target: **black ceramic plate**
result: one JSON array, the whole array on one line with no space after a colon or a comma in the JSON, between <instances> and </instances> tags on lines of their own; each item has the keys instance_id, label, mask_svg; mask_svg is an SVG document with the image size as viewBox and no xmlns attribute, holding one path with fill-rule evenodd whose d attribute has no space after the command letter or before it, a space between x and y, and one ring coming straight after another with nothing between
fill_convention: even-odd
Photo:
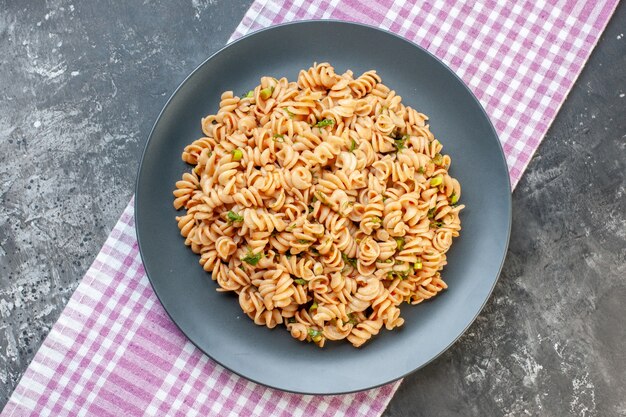
<instances>
[{"instance_id":1,"label":"black ceramic plate","mask_svg":"<svg viewBox=\"0 0 626 417\"><path fill-rule=\"evenodd\" d=\"M136 228L145 269L159 299L173 320L194 344L220 364L253 381L287 391L315 394L334 394L363 390L393 381L427 364L447 349L475 319L491 293L500 271L508 245L511 217L511 192L505 159L495 131L477 100L453 72L425 50L395 35L366 26L334 21L315 21L289 24L260 31L234 42L205 61L178 88L161 113L148 140L139 171L136 190ZM450 288L431 301L415 306L403 306L404 327L390 332L385 330L359 350L346 343L330 343L323 349L294 340L282 326L272 330L257 326L241 312L236 296L216 292L216 285L198 264L198 257L184 245L174 218L178 214L172 207L174 184L189 167L181 161L180 155L185 145L202 136L200 118L217 111L222 91L246 92L264 75L296 79L300 69L310 67L314 61L331 63L339 73L351 68L355 74L374 68L387 85L403 97L403 102L429 115L432 130L452 159L451 173L462 185L462 202L467 207L462 213L462 231L449 253L449 262L442 273Z\"/></svg>"}]
</instances>

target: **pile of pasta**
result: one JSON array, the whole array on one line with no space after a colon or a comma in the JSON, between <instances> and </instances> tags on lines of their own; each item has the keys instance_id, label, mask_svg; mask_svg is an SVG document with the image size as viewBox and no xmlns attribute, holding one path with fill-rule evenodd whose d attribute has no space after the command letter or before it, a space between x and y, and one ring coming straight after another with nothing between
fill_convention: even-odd
<instances>
[{"instance_id":1,"label":"pile of pasta","mask_svg":"<svg viewBox=\"0 0 626 417\"><path fill-rule=\"evenodd\" d=\"M204 136L186 147L181 158L194 167L176 183L174 207L187 213L176 218L186 245L200 256L200 263L219 285L218 291L237 293L241 309L257 324L272 328L283 323L294 338L324 346L324 342L345 339L359 348L385 326L389 331L404 324L399 307L404 302L416 304L433 297L447 287L440 274L453 239L461 229L458 200L461 194L460 183L449 175L450 157L442 154L442 144L430 133L426 115L402 104L401 97L384 85L375 71L368 71L357 77L349 70L340 75L326 62L301 71L296 82L264 76L257 87L240 97L229 91L222 94L218 113L201 119Z\"/></svg>"}]
</instances>

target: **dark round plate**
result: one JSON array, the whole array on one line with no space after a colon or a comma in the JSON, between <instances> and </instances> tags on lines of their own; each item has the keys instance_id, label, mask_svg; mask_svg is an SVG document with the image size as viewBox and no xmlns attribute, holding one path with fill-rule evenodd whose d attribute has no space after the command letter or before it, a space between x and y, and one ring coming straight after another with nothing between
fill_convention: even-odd
<instances>
[{"instance_id":1,"label":"dark round plate","mask_svg":"<svg viewBox=\"0 0 626 417\"><path fill-rule=\"evenodd\" d=\"M256 32L229 45L205 61L181 84L163 109L149 137L138 174L135 205L137 235L146 272L158 297L171 318L194 344L221 365L253 381L286 391L314 394L337 394L367 389L393 381L424 366L446 350L474 320L490 295L501 269L509 239L511 216L511 191L506 163L498 138L487 116L477 100L459 78L447 67L425 50L397 36L368 26L334 21L310 21L283 25ZM323 349L296 341L282 326L272 330L257 326L241 311L236 296L216 292L216 285L198 264L198 257L184 245L174 218L178 213L172 207L174 184L189 167L181 161L180 154L185 146L201 136L200 118L217 111L221 93L228 89L240 94L255 86L263 75L296 79L300 69L309 67L315 62L331 62L339 73L350 68L357 74L370 69L376 69L385 83L403 97L403 102L430 116L431 129L452 159L451 173L462 185L462 202L467 207L462 213L462 232L450 251L443 275L450 288L431 301L415 306L402 306L405 326L390 332L385 330L362 348L356 349L347 343L330 343Z\"/></svg>"}]
</instances>

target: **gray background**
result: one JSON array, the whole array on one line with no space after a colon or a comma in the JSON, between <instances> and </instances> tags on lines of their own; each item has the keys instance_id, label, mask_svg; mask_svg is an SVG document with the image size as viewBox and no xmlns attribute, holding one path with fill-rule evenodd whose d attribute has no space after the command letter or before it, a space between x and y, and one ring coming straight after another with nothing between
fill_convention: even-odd
<instances>
[{"instance_id":1,"label":"gray background","mask_svg":"<svg viewBox=\"0 0 626 417\"><path fill-rule=\"evenodd\" d=\"M5 402L132 195L138 160L151 124L176 85L197 65L224 44L252 1L198 0L177 3L96 1L0 1L0 409ZM626 168L626 6L621 5L513 195L513 236L503 274L483 313L457 344L435 362L405 380L386 411L385 416L434 415L546 415L626 416L626 325L626 182L623 174Z\"/></svg>"}]
</instances>

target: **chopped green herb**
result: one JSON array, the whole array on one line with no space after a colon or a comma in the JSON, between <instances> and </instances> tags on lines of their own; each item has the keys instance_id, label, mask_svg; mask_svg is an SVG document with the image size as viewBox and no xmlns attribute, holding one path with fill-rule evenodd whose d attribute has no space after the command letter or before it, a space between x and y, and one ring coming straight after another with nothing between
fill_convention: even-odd
<instances>
[{"instance_id":1,"label":"chopped green herb","mask_svg":"<svg viewBox=\"0 0 626 417\"><path fill-rule=\"evenodd\" d=\"M370 219L370 222L375 223L381 223L382 221L379 216L375 216Z\"/></svg>"},{"instance_id":2,"label":"chopped green herb","mask_svg":"<svg viewBox=\"0 0 626 417\"><path fill-rule=\"evenodd\" d=\"M293 231L296 227L296 223L295 222L291 224L285 229L285 230L289 232Z\"/></svg>"},{"instance_id":3,"label":"chopped green herb","mask_svg":"<svg viewBox=\"0 0 626 417\"><path fill-rule=\"evenodd\" d=\"M388 259L382 262L387 263L393 263L393 259L389 258L391 259Z\"/></svg>"},{"instance_id":4,"label":"chopped green herb","mask_svg":"<svg viewBox=\"0 0 626 417\"><path fill-rule=\"evenodd\" d=\"M293 112L289 111L287 107L284 107L283 110L287 113L291 120L292 119L296 116L295 115Z\"/></svg>"},{"instance_id":5,"label":"chopped green herb","mask_svg":"<svg viewBox=\"0 0 626 417\"><path fill-rule=\"evenodd\" d=\"M311 213L314 211L314 207L312 205L308 205L308 212Z\"/></svg>"},{"instance_id":6,"label":"chopped green herb","mask_svg":"<svg viewBox=\"0 0 626 417\"><path fill-rule=\"evenodd\" d=\"M349 148L349 152L353 152L356 149L357 145L355 140L353 139L351 139L351 143Z\"/></svg>"},{"instance_id":7,"label":"chopped green herb","mask_svg":"<svg viewBox=\"0 0 626 417\"><path fill-rule=\"evenodd\" d=\"M335 120L331 119L323 119L313 126L319 128L333 125L335 124Z\"/></svg>"},{"instance_id":8,"label":"chopped green herb","mask_svg":"<svg viewBox=\"0 0 626 417\"><path fill-rule=\"evenodd\" d=\"M347 315L349 319L348 323L354 325L356 325L358 322L357 318L355 317L353 313L350 313Z\"/></svg>"},{"instance_id":9,"label":"chopped green herb","mask_svg":"<svg viewBox=\"0 0 626 417\"><path fill-rule=\"evenodd\" d=\"M433 219L435 215L436 207L434 207L428 210L428 215L426 216L430 219Z\"/></svg>"},{"instance_id":10,"label":"chopped green herb","mask_svg":"<svg viewBox=\"0 0 626 417\"><path fill-rule=\"evenodd\" d=\"M300 278L294 280L295 283L301 285L306 285L309 283L305 280Z\"/></svg>"},{"instance_id":11,"label":"chopped green herb","mask_svg":"<svg viewBox=\"0 0 626 417\"><path fill-rule=\"evenodd\" d=\"M242 269L240 270L245 271L245 268L243 264L241 264L240 266L239 264L239 269Z\"/></svg>"},{"instance_id":12,"label":"chopped green herb","mask_svg":"<svg viewBox=\"0 0 626 417\"><path fill-rule=\"evenodd\" d=\"M245 257L241 259L243 261L253 266L256 266L262 257L264 256L262 252L255 254L251 252L249 252Z\"/></svg>"},{"instance_id":13,"label":"chopped green herb","mask_svg":"<svg viewBox=\"0 0 626 417\"><path fill-rule=\"evenodd\" d=\"M311 241L304 239L300 239L297 241L301 244L307 244L311 243Z\"/></svg>"},{"instance_id":14,"label":"chopped green herb","mask_svg":"<svg viewBox=\"0 0 626 417\"><path fill-rule=\"evenodd\" d=\"M397 247L398 252L399 251L403 250L405 244L405 240L404 237L399 237L395 238L395 239Z\"/></svg>"},{"instance_id":15,"label":"chopped green herb","mask_svg":"<svg viewBox=\"0 0 626 417\"><path fill-rule=\"evenodd\" d=\"M387 196L383 196L382 199L384 203L388 198Z\"/></svg>"},{"instance_id":16,"label":"chopped green herb","mask_svg":"<svg viewBox=\"0 0 626 417\"><path fill-rule=\"evenodd\" d=\"M400 150L405 148L405 144L407 140L409 137L408 135L404 135L399 139L394 139L394 146L395 146L397 151L401 151Z\"/></svg>"},{"instance_id":17,"label":"chopped green herb","mask_svg":"<svg viewBox=\"0 0 626 417\"><path fill-rule=\"evenodd\" d=\"M285 256L288 260L289 259L293 256L291 253L286 253Z\"/></svg>"},{"instance_id":18,"label":"chopped green herb","mask_svg":"<svg viewBox=\"0 0 626 417\"><path fill-rule=\"evenodd\" d=\"M319 251L317 249L313 248L309 248L309 251L315 256L319 256Z\"/></svg>"},{"instance_id":19,"label":"chopped green herb","mask_svg":"<svg viewBox=\"0 0 626 417\"><path fill-rule=\"evenodd\" d=\"M425 174L425 170L424 167L419 167L417 171L417 172L421 174Z\"/></svg>"},{"instance_id":20,"label":"chopped green herb","mask_svg":"<svg viewBox=\"0 0 626 417\"><path fill-rule=\"evenodd\" d=\"M417 258L419 259L414 263L413 268L416 270L421 270L423 268L423 264L421 259Z\"/></svg>"},{"instance_id":21,"label":"chopped green herb","mask_svg":"<svg viewBox=\"0 0 626 417\"><path fill-rule=\"evenodd\" d=\"M317 302L314 301L309 308L309 311L315 310L319 307L318 306Z\"/></svg>"},{"instance_id":22,"label":"chopped green herb","mask_svg":"<svg viewBox=\"0 0 626 417\"><path fill-rule=\"evenodd\" d=\"M451 205L456 205L458 203L459 197L458 195L457 195L453 192L450 197L450 201Z\"/></svg>"},{"instance_id":23,"label":"chopped green herb","mask_svg":"<svg viewBox=\"0 0 626 417\"><path fill-rule=\"evenodd\" d=\"M345 263L349 264L354 267L356 268L357 264L357 259L355 258L350 258L344 253L342 253L342 257Z\"/></svg>"},{"instance_id":24,"label":"chopped green herb","mask_svg":"<svg viewBox=\"0 0 626 417\"><path fill-rule=\"evenodd\" d=\"M247 98L252 98L254 95L254 91L252 90L249 91L242 97Z\"/></svg>"},{"instance_id":25,"label":"chopped green herb","mask_svg":"<svg viewBox=\"0 0 626 417\"><path fill-rule=\"evenodd\" d=\"M431 222L431 225L435 227L435 228L439 228L443 226L443 223L441 222Z\"/></svg>"},{"instance_id":26,"label":"chopped green herb","mask_svg":"<svg viewBox=\"0 0 626 417\"><path fill-rule=\"evenodd\" d=\"M434 164L439 166L440 165L443 163L443 156L439 153L438 152L432 160Z\"/></svg>"},{"instance_id":27,"label":"chopped green herb","mask_svg":"<svg viewBox=\"0 0 626 417\"><path fill-rule=\"evenodd\" d=\"M240 149L236 149L232 151L232 160L236 162L241 160L243 157L243 153Z\"/></svg>"},{"instance_id":28,"label":"chopped green herb","mask_svg":"<svg viewBox=\"0 0 626 417\"><path fill-rule=\"evenodd\" d=\"M265 88L260 91L260 97L264 100L266 100L270 98L274 91L274 87L273 86L271 87Z\"/></svg>"},{"instance_id":29,"label":"chopped green herb","mask_svg":"<svg viewBox=\"0 0 626 417\"><path fill-rule=\"evenodd\" d=\"M321 331L310 328L308 331L308 335L310 336L312 341L317 342L319 342L322 338L322 333Z\"/></svg>"},{"instance_id":30,"label":"chopped green herb","mask_svg":"<svg viewBox=\"0 0 626 417\"><path fill-rule=\"evenodd\" d=\"M228 223L241 222L244 220L243 216L239 215L232 211L229 211L227 214Z\"/></svg>"},{"instance_id":31,"label":"chopped green herb","mask_svg":"<svg viewBox=\"0 0 626 417\"><path fill-rule=\"evenodd\" d=\"M431 178L430 183L430 184L432 187L436 187L442 184L443 182L443 175L440 174L435 177Z\"/></svg>"},{"instance_id":32,"label":"chopped green herb","mask_svg":"<svg viewBox=\"0 0 626 417\"><path fill-rule=\"evenodd\" d=\"M280 134L274 134L273 136L273 140L280 143L284 142L284 135Z\"/></svg>"}]
</instances>

